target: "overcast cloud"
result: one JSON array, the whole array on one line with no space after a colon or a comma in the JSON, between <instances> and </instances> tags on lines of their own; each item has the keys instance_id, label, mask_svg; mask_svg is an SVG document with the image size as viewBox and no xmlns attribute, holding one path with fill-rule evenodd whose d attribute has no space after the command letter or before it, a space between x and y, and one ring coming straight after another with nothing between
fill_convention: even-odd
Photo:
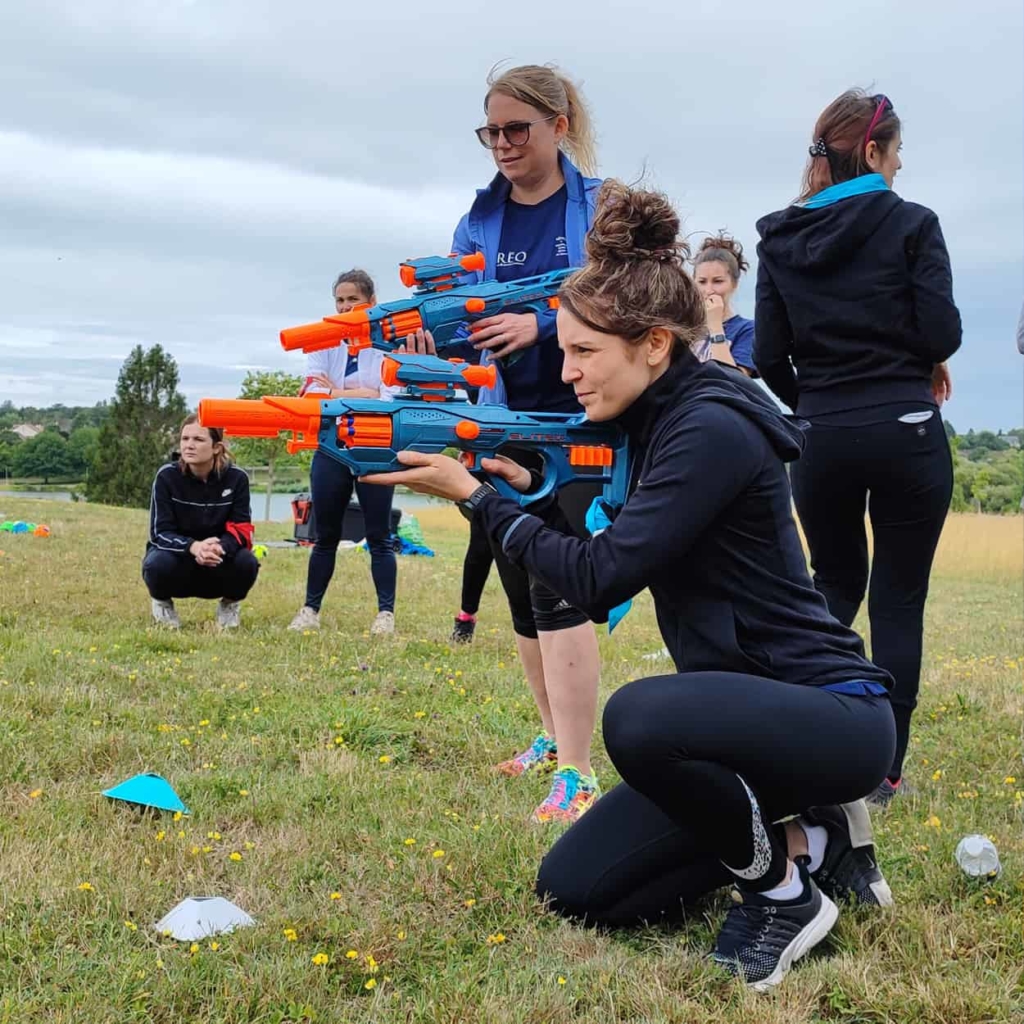
<instances>
[{"instance_id":1,"label":"overcast cloud","mask_svg":"<svg viewBox=\"0 0 1024 1024\"><path fill-rule=\"evenodd\" d=\"M1021 426L1024 360L1015 353L1014 332L1024 290L1022 183L1022 6L1020 1L784 3L753 0L479 4L223 0L5 0L0 9L0 397L21 404L88 404L111 396L120 364L133 344L161 344L177 358L186 398L235 394L248 367L302 369L302 356L280 351L278 330L331 313L330 285L336 272L359 264L374 274L381 299L400 297L397 261L447 250L454 225L494 167L470 133L481 121L485 74L494 61L557 62L582 83L598 126L601 173L633 180L642 172L675 200L691 232L728 228L754 252L756 217L786 204L796 192L814 120L824 104L849 85L873 86L891 96L904 123L904 164L896 191L937 211L949 245L966 340L952 364L956 394L946 413L957 429ZM752 274L736 305L753 315Z\"/></svg>"}]
</instances>

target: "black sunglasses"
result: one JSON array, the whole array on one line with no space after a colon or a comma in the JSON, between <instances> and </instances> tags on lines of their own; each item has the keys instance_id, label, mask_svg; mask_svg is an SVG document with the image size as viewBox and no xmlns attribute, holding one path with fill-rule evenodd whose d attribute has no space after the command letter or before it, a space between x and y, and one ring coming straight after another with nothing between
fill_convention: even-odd
<instances>
[{"instance_id":1,"label":"black sunglasses","mask_svg":"<svg viewBox=\"0 0 1024 1024\"><path fill-rule=\"evenodd\" d=\"M482 146L492 151L498 144L500 135L504 134L506 140L510 146L524 146L529 141L531 125L555 119L557 114L527 122L512 122L502 126L483 126L474 131Z\"/></svg>"}]
</instances>

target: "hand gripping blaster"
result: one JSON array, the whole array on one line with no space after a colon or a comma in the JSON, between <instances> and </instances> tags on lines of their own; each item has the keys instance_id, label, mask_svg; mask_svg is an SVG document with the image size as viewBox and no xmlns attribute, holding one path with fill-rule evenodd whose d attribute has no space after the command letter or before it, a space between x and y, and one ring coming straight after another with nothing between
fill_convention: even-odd
<instances>
[{"instance_id":1,"label":"hand gripping blaster","mask_svg":"<svg viewBox=\"0 0 1024 1024\"><path fill-rule=\"evenodd\" d=\"M407 261L400 266L401 283L415 290L410 298L371 306L358 306L349 312L327 317L320 322L284 329L280 335L282 347L287 351L299 349L307 353L346 344L352 354L368 346L389 352L399 347L407 336L422 328L431 332L439 352L470 339L469 323L501 313L534 313L558 306L557 296L562 283L574 270L567 268L515 281L459 284L460 275L484 269L484 256L479 252L468 256L430 257Z\"/></svg>"},{"instance_id":2,"label":"hand gripping blaster","mask_svg":"<svg viewBox=\"0 0 1024 1024\"><path fill-rule=\"evenodd\" d=\"M493 382L494 366L471 366L434 357L402 354L385 358L381 377L387 386L404 386L392 402L376 399L265 397L259 400L203 399L199 405L199 424L223 428L230 436L277 437L280 431L292 432L288 450L317 449L347 466L357 476L403 469L396 456L403 449L437 454L454 447L471 455L470 469L479 470L479 457L492 457L507 449L514 458L516 448L538 452L543 459L543 484L536 490L524 496L497 477L490 478L495 489L523 505L539 500L573 480L582 479L603 483L605 499L618 506L625 501L628 476L625 436L614 426L590 423L580 414L514 412L502 406L479 406L469 403L464 386L485 386Z\"/></svg>"}]
</instances>

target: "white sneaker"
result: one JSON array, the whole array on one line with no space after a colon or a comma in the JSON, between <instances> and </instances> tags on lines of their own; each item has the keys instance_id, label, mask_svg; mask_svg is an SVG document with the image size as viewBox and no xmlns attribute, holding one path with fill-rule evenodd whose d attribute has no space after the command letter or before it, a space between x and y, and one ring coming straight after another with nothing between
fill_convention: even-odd
<instances>
[{"instance_id":1,"label":"white sneaker","mask_svg":"<svg viewBox=\"0 0 1024 1024\"><path fill-rule=\"evenodd\" d=\"M179 629L181 624L172 599L164 600L152 599L151 605L152 615L156 623L174 629Z\"/></svg>"},{"instance_id":2,"label":"white sneaker","mask_svg":"<svg viewBox=\"0 0 1024 1024\"><path fill-rule=\"evenodd\" d=\"M234 629L240 627L240 601L232 601L222 598L218 603L216 614L216 620L217 626L221 629Z\"/></svg>"},{"instance_id":3,"label":"white sneaker","mask_svg":"<svg viewBox=\"0 0 1024 1024\"><path fill-rule=\"evenodd\" d=\"M315 631L320 629L320 617L319 612L308 606L304 605L295 616L287 628L293 631L303 632L307 630Z\"/></svg>"},{"instance_id":4,"label":"white sneaker","mask_svg":"<svg viewBox=\"0 0 1024 1024\"><path fill-rule=\"evenodd\" d=\"M394 633L395 629L395 620L394 613L390 611L379 611L373 623L370 628L371 635L389 635Z\"/></svg>"}]
</instances>

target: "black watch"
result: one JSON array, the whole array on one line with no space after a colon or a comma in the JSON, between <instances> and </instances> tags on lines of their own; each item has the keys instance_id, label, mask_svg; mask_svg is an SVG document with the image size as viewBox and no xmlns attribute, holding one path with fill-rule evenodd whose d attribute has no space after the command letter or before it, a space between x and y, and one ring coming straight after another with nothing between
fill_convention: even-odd
<instances>
[{"instance_id":1,"label":"black watch","mask_svg":"<svg viewBox=\"0 0 1024 1024\"><path fill-rule=\"evenodd\" d=\"M456 503L461 510L468 515L474 514L480 504L488 494L497 494L496 488L486 483L482 483L465 499L461 500Z\"/></svg>"},{"instance_id":2,"label":"black watch","mask_svg":"<svg viewBox=\"0 0 1024 1024\"><path fill-rule=\"evenodd\" d=\"M722 333L718 333L710 336L708 340L712 344L729 343L726 335Z\"/></svg>"}]
</instances>

